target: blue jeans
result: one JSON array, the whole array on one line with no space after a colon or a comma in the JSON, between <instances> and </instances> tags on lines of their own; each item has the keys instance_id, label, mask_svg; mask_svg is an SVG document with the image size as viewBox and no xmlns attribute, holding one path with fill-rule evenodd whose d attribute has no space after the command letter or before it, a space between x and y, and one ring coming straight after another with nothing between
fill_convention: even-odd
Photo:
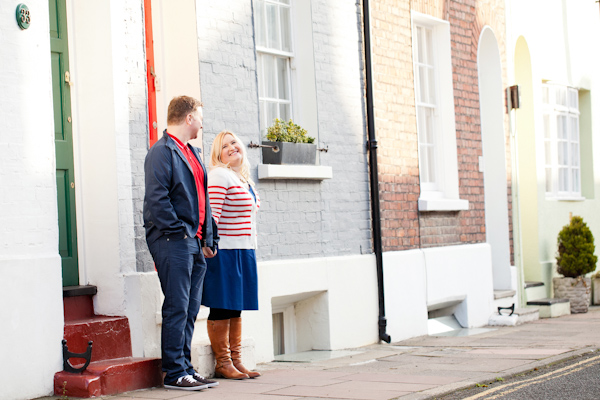
<instances>
[{"instance_id":1,"label":"blue jeans","mask_svg":"<svg viewBox=\"0 0 600 400\"><path fill-rule=\"evenodd\" d=\"M194 370L191 361L191 344L195 322L201 303L203 283L206 270L206 264L199 238L179 238L163 236L148 245L154 260L163 293L165 297L162 308L162 328L161 337L162 368L166 375L163 381L170 383L185 375L193 374Z\"/></svg>"}]
</instances>

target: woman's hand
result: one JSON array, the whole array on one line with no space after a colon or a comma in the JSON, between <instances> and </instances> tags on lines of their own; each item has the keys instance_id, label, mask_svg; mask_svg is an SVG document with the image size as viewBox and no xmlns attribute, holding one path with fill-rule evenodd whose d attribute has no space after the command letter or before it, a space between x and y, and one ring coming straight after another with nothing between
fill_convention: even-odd
<instances>
[{"instance_id":1,"label":"woman's hand","mask_svg":"<svg viewBox=\"0 0 600 400\"><path fill-rule=\"evenodd\" d=\"M212 258L217 255L217 250L216 248L213 253L213 250L209 247L202 247L203 255L204 253L205 258Z\"/></svg>"}]
</instances>

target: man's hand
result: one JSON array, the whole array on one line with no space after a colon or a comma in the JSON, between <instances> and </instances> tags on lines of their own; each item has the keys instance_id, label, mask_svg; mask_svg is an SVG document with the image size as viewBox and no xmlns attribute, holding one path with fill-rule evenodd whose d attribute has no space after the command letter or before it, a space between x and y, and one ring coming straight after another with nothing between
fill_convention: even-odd
<instances>
[{"instance_id":1,"label":"man's hand","mask_svg":"<svg viewBox=\"0 0 600 400\"><path fill-rule=\"evenodd\" d=\"M217 253L217 249L215 249L214 253L213 251L210 247L202 247L203 255L204 253L205 258L213 258Z\"/></svg>"}]
</instances>

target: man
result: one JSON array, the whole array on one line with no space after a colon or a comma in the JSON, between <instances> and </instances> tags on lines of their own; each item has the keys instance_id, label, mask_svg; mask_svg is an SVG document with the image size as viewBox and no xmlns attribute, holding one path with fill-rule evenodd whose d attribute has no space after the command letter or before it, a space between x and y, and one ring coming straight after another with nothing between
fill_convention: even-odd
<instances>
[{"instance_id":1,"label":"man","mask_svg":"<svg viewBox=\"0 0 600 400\"><path fill-rule=\"evenodd\" d=\"M150 148L145 160L145 180L146 188L143 212L147 243L155 263L164 296L162 311L162 368L165 373L164 388L187 390L198 390L218 385L218 382L207 380L194 370L191 361L191 344L195 322L201 303L203 282L206 271L206 259L216 255L218 239L217 227L213 219L207 193L207 174L197 149L188 144L189 140L196 138L202 127L202 103L192 97L182 96L173 99L168 106L167 128L162 137Z\"/></svg>"}]
</instances>

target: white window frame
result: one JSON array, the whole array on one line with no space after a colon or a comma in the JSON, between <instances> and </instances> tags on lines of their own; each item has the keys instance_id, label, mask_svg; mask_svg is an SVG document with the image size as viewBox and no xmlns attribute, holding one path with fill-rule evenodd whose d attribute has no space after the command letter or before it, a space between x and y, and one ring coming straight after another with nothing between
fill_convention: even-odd
<instances>
[{"instance_id":1,"label":"white window frame","mask_svg":"<svg viewBox=\"0 0 600 400\"><path fill-rule=\"evenodd\" d=\"M259 64L260 54L272 54L278 56L289 56L289 79L291 98L291 104L290 117L298 124L307 130L309 136L315 137L315 143L319 143L319 135L317 97L315 70L315 59L313 43L312 7L311 1L303 0L290 0L291 12L291 45L294 52L284 52L274 49L268 49L258 44L258 36L255 41L256 45L255 49L257 57L257 77L263 72ZM312 171L298 170L291 174L287 171L280 170L284 166L272 166L258 179L321 179L331 178L331 167L317 166L318 171ZM260 106L261 97L259 99L260 138L264 138L267 127L272 125L272 121L266 121L266 114ZM258 35L259 25L255 14L255 35ZM254 0L254 12L257 13L259 9L257 1ZM275 0L262 0L271 3L280 3ZM317 165L319 161L319 154L317 154ZM257 83L261 83L260 77Z\"/></svg>"},{"instance_id":2,"label":"white window frame","mask_svg":"<svg viewBox=\"0 0 600 400\"><path fill-rule=\"evenodd\" d=\"M581 157L579 123L579 92L577 88L572 87L555 82L549 81L542 84L542 88L544 143L544 173L546 198L562 200L583 200L581 192ZM559 138L558 120L560 116L566 118L565 127L566 131L566 138ZM566 163L560 164L560 144L566 144ZM558 97L560 91L564 92L566 104L560 104ZM566 170L566 185L560 178L560 169ZM574 127L570 123L574 121ZM571 104L569 98L573 100Z\"/></svg>"},{"instance_id":3,"label":"white window frame","mask_svg":"<svg viewBox=\"0 0 600 400\"><path fill-rule=\"evenodd\" d=\"M416 109L420 107L428 107L433 110L434 172L436 178L435 182L426 182L421 174L421 192L418 204L420 211L452 211L467 210L469 206L468 200L459 199L459 187L457 157L456 136L451 56L450 27L448 22L412 10L413 64ZM431 31L433 63L433 78L435 89L433 93L435 104L417 102L419 86L419 71L417 43L416 39L418 26ZM421 164L424 157L421 153L421 143L422 129L417 109L417 131L419 135L419 158L420 174L423 169Z\"/></svg>"},{"instance_id":4,"label":"white window frame","mask_svg":"<svg viewBox=\"0 0 600 400\"><path fill-rule=\"evenodd\" d=\"M267 113L264 107L268 103L277 105L276 117L282 119L288 119L280 114L281 105L289 105L289 113L288 118L293 118L294 112L293 102L292 63L295 57L294 48L294 30L292 1L290 0L288 4L279 0L261 0L255 2L255 12L257 16L262 14L262 21L265 21L267 31L264 36L268 39L270 26L267 22L266 8L259 7L258 4L261 3L278 7L277 18L277 26L280 27L282 23L280 8L284 8L289 9L290 17L289 35L290 45L290 51L270 47L260 46L257 39L256 49L257 57L257 69L259 89L260 123L261 132L264 134L267 127L271 126L273 121L267 121ZM275 59L281 59L285 60L285 80L288 86L286 90L289 98L285 99L270 97L266 97L266 87L259 87L267 82L261 75L265 73L264 62L266 61L265 57L274 57L274 66L273 70L278 73ZM278 86L280 79L275 79L275 93L279 93L279 88ZM257 28L257 36L259 35L260 23L257 18L256 24ZM279 35L284 31L279 27ZM260 98L260 93L264 94Z\"/></svg>"}]
</instances>

